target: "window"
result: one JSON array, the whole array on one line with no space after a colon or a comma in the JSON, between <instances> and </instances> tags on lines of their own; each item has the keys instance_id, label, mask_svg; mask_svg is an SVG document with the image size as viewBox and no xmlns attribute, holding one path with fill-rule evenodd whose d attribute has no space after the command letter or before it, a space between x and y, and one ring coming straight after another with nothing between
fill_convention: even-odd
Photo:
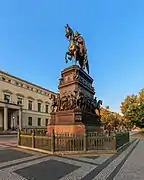
<instances>
[{"instance_id":1,"label":"window","mask_svg":"<svg viewBox=\"0 0 144 180\"><path fill-rule=\"evenodd\" d=\"M19 116L17 116L17 125L19 125Z\"/></svg>"},{"instance_id":2,"label":"window","mask_svg":"<svg viewBox=\"0 0 144 180\"><path fill-rule=\"evenodd\" d=\"M18 105L22 105L23 103L23 99L20 97L17 98L17 103Z\"/></svg>"},{"instance_id":3,"label":"window","mask_svg":"<svg viewBox=\"0 0 144 180\"><path fill-rule=\"evenodd\" d=\"M32 126L32 117L28 117L28 125L31 126Z\"/></svg>"},{"instance_id":4,"label":"window","mask_svg":"<svg viewBox=\"0 0 144 180\"><path fill-rule=\"evenodd\" d=\"M30 99L28 102L28 110L32 110L32 103L33 103Z\"/></svg>"},{"instance_id":5,"label":"window","mask_svg":"<svg viewBox=\"0 0 144 180\"><path fill-rule=\"evenodd\" d=\"M45 126L48 126L48 119L46 119L45 122Z\"/></svg>"},{"instance_id":6,"label":"window","mask_svg":"<svg viewBox=\"0 0 144 180\"><path fill-rule=\"evenodd\" d=\"M4 94L4 101L8 103L10 103L10 95L6 94Z\"/></svg>"},{"instance_id":7,"label":"window","mask_svg":"<svg viewBox=\"0 0 144 180\"><path fill-rule=\"evenodd\" d=\"M49 109L48 105L45 105L45 112L48 113L48 107Z\"/></svg>"},{"instance_id":8,"label":"window","mask_svg":"<svg viewBox=\"0 0 144 180\"><path fill-rule=\"evenodd\" d=\"M38 103L38 112L41 112L41 103Z\"/></svg>"},{"instance_id":9,"label":"window","mask_svg":"<svg viewBox=\"0 0 144 180\"><path fill-rule=\"evenodd\" d=\"M38 126L41 126L41 118L38 118L38 124L37 122Z\"/></svg>"}]
</instances>

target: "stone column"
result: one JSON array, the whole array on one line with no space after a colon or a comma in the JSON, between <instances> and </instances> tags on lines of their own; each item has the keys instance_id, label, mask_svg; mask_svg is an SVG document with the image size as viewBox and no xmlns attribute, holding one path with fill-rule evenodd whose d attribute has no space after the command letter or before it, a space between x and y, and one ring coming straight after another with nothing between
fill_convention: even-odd
<instances>
[{"instance_id":1,"label":"stone column","mask_svg":"<svg viewBox=\"0 0 144 180\"><path fill-rule=\"evenodd\" d=\"M22 109L20 107L19 112L19 130L23 129L22 128Z\"/></svg>"},{"instance_id":2,"label":"stone column","mask_svg":"<svg viewBox=\"0 0 144 180\"><path fill-rule=\"evenodd\" d=\"M7 131L8 129L8 108L6 107L4 107L4 131Z\"/></svg>"}]
</instances>

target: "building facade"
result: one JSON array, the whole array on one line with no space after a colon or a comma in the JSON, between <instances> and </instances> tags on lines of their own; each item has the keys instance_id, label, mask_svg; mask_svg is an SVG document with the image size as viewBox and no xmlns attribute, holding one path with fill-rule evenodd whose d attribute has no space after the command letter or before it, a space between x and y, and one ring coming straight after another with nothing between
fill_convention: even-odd
<instances>
[{"instance_id":1,"label":"building facade","mask_svg":"<svg viewBox=\"0 0 144 180\"><path fill-rule=\"evenodd\" d=\"M17 77L11 75L0 70L0 130L4 130L5 131L13 129L13 130L19 128L19 129L24 128L31 127L35 128L42 127L46 127L48 124L50 119L51 107L51 97L56 95L57 94L53 92L41 87L21 79Z\"/></svg>"}]
</instances>

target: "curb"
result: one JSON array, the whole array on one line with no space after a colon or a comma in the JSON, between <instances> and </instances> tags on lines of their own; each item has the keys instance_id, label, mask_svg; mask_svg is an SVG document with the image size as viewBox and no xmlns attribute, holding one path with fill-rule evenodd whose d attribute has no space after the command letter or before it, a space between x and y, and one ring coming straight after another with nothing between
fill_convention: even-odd
<instances>
[{"instance_id":1,"label":"curb","mask_svg":"<svg viewBox=\"0 0 144 180\"><path fill-rule=\"evenodd\" d=\"M130 144L135 143L133 142L137 140L135 139L131 140L131 141L126 143L120 147L116 150L118 152L119 151L126 146Z\"/></svg>"},{"instance_id":2,"label":"curb","mask_svg":"<svg viewBox=\"0 0 144 180\"><path fill-rule=\"evenodd\" d=\"M6 144L0 143L0 147L2 144L2 146L11 147L17 147L17 144L13 145Z\"/></svg>"},{"instance_id":3,"label":"curb","mask_svg":"<svg viewBox=\"0 0 144 180\"><path fill-rule=\"evenodd\" d=\"M106 151L108 150L102 151L97 152L99 151L93 151L89 152L91 151L83 152L84 151L80 152L71 152L67 151L63 152L64 151L54 152L53 154L53 152L40 149L34 148L23 146L17 145L18 148L29 150L39 152L48 154L53 155L86 155L101 154L114 154L118 151L114 150L115 151L111 150L113 151Z\"/></svg>"},{"instance_id":4,"label":"curb","mask_svg":"<svg viewBox=\"0 0 144 180\"><path fill-rule=\"evenodd\" d=\"M19 148L33 151L44 153L53 155L53 153L49 151L39 149L35 148L34 148L23 146L18 145L15 147Z\"/></svg>"},{"instance_id":5,"label":"curb","mask_svg":"<svg viewBox=\"0 0 144 180\"><path fill-rule=\"evenodd\" d=\"M16 133L0 133L0 137L5 136L16 136L18 134Z\"/></svg>"}]
</instances>

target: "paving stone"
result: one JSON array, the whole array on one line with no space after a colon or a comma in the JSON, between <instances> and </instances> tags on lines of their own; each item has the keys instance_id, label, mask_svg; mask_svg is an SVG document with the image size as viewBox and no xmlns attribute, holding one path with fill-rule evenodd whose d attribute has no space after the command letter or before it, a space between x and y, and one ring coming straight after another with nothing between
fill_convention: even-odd
<instances>
[{"instance_id":1,"label":"paving stone","mask_svg":"<svg viewBox=\"0 0 144 180\"><path fill-rule=\"evenodd\" d=\"M85 158L92 159L94 160L100 157L98 156L82 156Z\"/></svg>"},{"instance_id":2,"label":"paving stone","mask_svg":"<svg viewBox=\"0 0 144 180\"><path fill-rule=\"evenodd\" d=\"M0 150L0 163L3 162L11 161L17 159L19 159L31 156L33 155L23 152L19 151L6 148L7 149L4 149Z\"/></svg>"},{"instance_id":3,"label":"paving stone","mask_svg":"<svg viewBox=\"0 0 144 180\"><path fill-rule=\"evenodd\" d=\"M54 160L62 163L61 167L62 169L66 169L65 167L69 166L70 167L71 165L78 168L75 169L77 170L71 171L74 169L71 169L70 173L69 173L66 175L64 175L64 172L62 178L59 178L59 180L65 180L70 179L72 180L73 178L78 180L82 178L88 174L94 169L97 167L97 166L85 163L79 162L72 160L60 157L54 156L48 156L50 157L45 157L30 161L27 162L23 162L20 164L15 165L10 167L4 168L4 169L0 171L0 177L5 179L7 180L7 179L11 180L15 180L15 178L19 180L22 179L23 176L17 173L15 173L19 170L27 168L27 171L32 171L27 167L33 167L31 166L46 162L50 160ZM60 168L60 167L55 164L54 169L55 169L54 173L58 171L55 171ZM66 164L66 166L63 166L62 164ZM41 174L43 173L39 172L37 172ZM52 178L50 177L49 177L50 179ZM26 179L25 177L24 179Z\"/></svg>"},{"instance_id":4,"label":"paving stone","mask_svg":"<svg viewBox=\"0 0 144 180\"><path fill-rule=\"evenodd\" d=\"M122 167L115 177L114 180L125 180L123 179L132 180L144 180L144 141L140 141L139 143L125 163L124 163Z\"/></svg>"},{"instance_id":5,"label":"paving stone","mask_svg":"<svg viewBox=\"0 0 144 180\"><path fill-rule=\"evenodd\" d=\"M78 169L63 177L58 180L81 180L83 178L97 167L98 166L90 164L83 162L79 162L71 159L67 159L62 157L53 157L53 159L54 159L61 162L66 162L64 163L75 165L81 167L79 168Z\"/></svg>"},{"instance_id":6,"label":"paving stone","mask_svg":"<svg viewBox=\"0 0 144 180\"><path fill-rule=\"evenodd\" d=\"M0 151L3 150L7 149L8 147L4 145L0 145Z\"/></svg>"},{"instance_id":7,"label":"paving stone","mask_svg":"<svg viewBox=\"0 0 144 180\"><path fill-rule=\"evenodd\" d=\"M92 179L95 180L105 180L112 174L115 169L122 161L129 153L129 152L133 150L133 148L137 145L138 141L136 141L132 144L123 152L115 159L105 168L94 178ZM114 178L111 178L108 180L112 179Z\"/></svg>"},{"instance_id":8,"label":"paving stone","mask_svg":"<svg viewBox=\"0 0 144 180\"><path fill-rule=\"evenodd\" d=\"M57 180L62 177L66 175L79 168L79 167L62 162L57 161L53 160L48 160L50 161L40 163L35 165L33 165L29 167L15 171L15 173L19 174L19 175L24 177L25 178L30 179L34 178L36 180L45 180L49 179L53 180Z\"/></svg>"},{"instance_id":9,"label":"paving stone","mask_svg":"<svg viewBox=\"0 0 144 180\"><path fill-rule=\"evenodd\" d=\"M14 160L6 162L0 163L0 169L1 169L11 166L21 163L25 163L24 162L33 160L44 157L44 155L35 155L37 156L32 156L24 158Z\"/></svg>"},{"instance_id":10,"label":"paving stone","mask_svg":"<svg viewBox=\"0 0 144 180\"><path fill-rule=\"evenodd\" d=\"M95 165L101 164L107 160L111 157L112 157L112 154L110 154L104 155L104 154L100 156L73 156L69 157L71 156L66 156L67 158L77 160L75 161L80 161L88 163L97 164Z\"/></svg>"}]
</instances>

